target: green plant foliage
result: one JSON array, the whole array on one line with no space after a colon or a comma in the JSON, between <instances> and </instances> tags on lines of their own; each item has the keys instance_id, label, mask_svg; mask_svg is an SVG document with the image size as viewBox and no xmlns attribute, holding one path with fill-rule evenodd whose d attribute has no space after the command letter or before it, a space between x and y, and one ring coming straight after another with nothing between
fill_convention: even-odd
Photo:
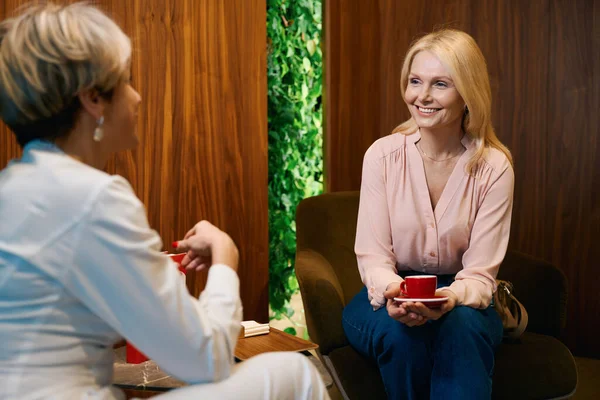
<instances>
[{"instance_id":1,"label":"green plant foliage","mask_svg":"<svg viewBox=\"0 0 600 400\"><path fill-rule=\"evenodd\" d=\"M321 97L322 93L322 51L320 46L322 26L322 0L267 0L268 65L268 116L269 132L268 147L269 187L269 233L270 305L274 318L290 317L294 314L289 304L291 296L298 291L298 283L295 276L294 265L296 246L295 211L298 204L302 199L322 193L323 186L322 117Z\"/></svg>"},{"instance_id":2,"label":"green plant foliage","mask_svg":"<svg viewBox=\"0 0 600 400\"><path fill-rule=\"evenodd\" d=\"M289 327L284 329L284 332L294 336L298 335L297 334L296 329L292 327Z\"/></svg>"}]
</instances>

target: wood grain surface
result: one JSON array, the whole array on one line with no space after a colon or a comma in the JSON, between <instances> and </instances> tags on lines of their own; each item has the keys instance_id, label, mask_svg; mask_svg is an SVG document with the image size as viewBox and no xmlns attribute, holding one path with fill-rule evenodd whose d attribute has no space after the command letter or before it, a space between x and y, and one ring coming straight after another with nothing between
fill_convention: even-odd
<instances>
[{"instance_id":1,"label":"wood grain surface","mask_svg":"<svg viewBox=\"0 0 600 400\"><path fill-rule=\"evenodd\" d=\"M409 117L399 85L403 57L414 39L436 28L453 27L467 31L477 40L487 60L493 95L493 120L498 136L512 151L515 161L515 199L510 247L547 260L559 266L568 277L570 297L565 341L574 353L600 358L600 324L595 322L595 316L600 315L600 275L597 271L600 249L600 139L598 114L600 86L600 0L539 0L522 2L517 0L447 0L432 6L432 2L383 0L365 2L358 0L330 0L325 3L325 155L326 183L328 191L359 190L363 155L369 145Z\"/></svg>"},{"instance_id":2,"label":"wood grain surface","mask_svg":"<svg viewBox=\"0 0 600 400\"><path fill-rule=\"evenodd\" d=\"M244 307L244 318L264 322L268 321L268 224L267 179L266 8L264 0L104 0L96 2L114 18L132 38L134 49L132 61L133 83L143 98L138 127L141 140L138 150L117 155L109 163L107 172L121 174L130 181L137 194L147 207L150 224L159 232L168 251L172 241L179 239L198 221L207 219L230 234L240 249L240 264L241 294ZM4 167L8 160L20 154L11 134L3 125L0 129L0 167ZM10 14L28 0L3 0L0 4L0 18ZM206 283L206 272L188 278L189 289L197 295Z\"/></svg>"},{"instance_id":3,"label":"wood grain surface","mask_svg":"<svg viewBox=\"0 0 600 400\"><path fill-rule=\"evenodd\" d=\"M289 334L274 328L270 328L270 332L267 334L238 339L234 354L236 358L243 361L256 355L268 352L290 351L299 352L316 349L320 346L311 342Z\"/></svg>"}]
</instances>

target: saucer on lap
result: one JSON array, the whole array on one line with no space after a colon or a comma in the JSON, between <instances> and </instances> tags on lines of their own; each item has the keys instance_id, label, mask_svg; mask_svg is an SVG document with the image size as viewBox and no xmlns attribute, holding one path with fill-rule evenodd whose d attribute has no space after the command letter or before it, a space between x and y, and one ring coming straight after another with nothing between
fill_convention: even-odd
<instances>
[{"instance_id":1,"label":"saucer on lap","mask_svg":"<svg viewBox=\"0 0 600 400\"><path fill-rule=\"evenodd\" d=\"M429 298L419 298L399 297L395 297L394 300L399 303L412 302L420 302L430 308L438 308L448 300L447 296L436 295L435 297Z\"/></svg>"}]
</instances>

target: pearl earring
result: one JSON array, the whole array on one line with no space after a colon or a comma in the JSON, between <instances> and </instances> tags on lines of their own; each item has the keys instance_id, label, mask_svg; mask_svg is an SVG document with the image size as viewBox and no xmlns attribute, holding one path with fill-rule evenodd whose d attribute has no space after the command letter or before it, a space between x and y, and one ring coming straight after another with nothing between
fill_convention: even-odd
<instances>
[{"instance_id":1,"label":"pearl earring","mask_svg":"<svg viewBox=\"0 0 600 400\"><path fill-rule=\"evenodd\" d=\"M96 129L94 130L93 139L95 142L99 142L103 139L104 135L103 126L104 121L104 117L102 115L98 120Z\"/></svg>"}]
</instances>

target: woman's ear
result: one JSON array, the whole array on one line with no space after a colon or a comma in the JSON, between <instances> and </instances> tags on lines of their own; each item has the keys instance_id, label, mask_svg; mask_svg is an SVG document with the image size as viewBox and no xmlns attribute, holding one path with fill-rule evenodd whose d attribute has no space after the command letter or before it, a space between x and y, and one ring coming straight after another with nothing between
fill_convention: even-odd
<instances>
[{"instance_id":1,"label":"woman's ear","mask_svg":"<svg viewBox=\"0 0 600 400\"><path fill-rule=\"evenodd\" d=\"M84 110L88 112L95 120L97 120L104 115L104 111L106 106L106 101L100 94L96 89L89 89L81 92L77 95Z\"/></svg>"}]
</instances>

